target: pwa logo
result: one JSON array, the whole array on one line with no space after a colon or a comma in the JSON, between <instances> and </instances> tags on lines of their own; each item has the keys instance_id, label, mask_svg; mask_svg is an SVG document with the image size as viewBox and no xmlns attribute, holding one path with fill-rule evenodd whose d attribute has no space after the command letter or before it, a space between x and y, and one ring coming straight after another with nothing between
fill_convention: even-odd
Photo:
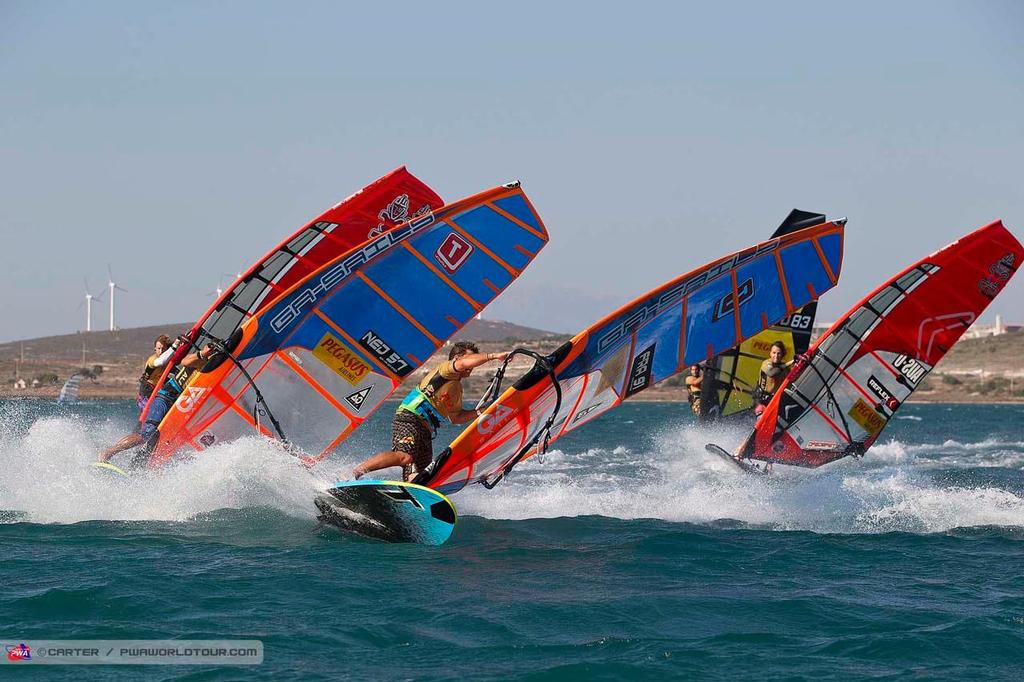
<instances>
[{"instance_id":1,"label":"pwa logo","mask_svg":"<svg viewBox=\"0 0 1024 682\"><path fill-rule=\"evenodd\" d=\"M178 411L187 414L196 408L202 401L203 397L210 389L202 387L187 387L180 398L176 402L175 406Z\"/></svg>"},{"instance_id":2,"label":"pwa logo","mask_svg":"<svg viewBox=\"0 0 1024 682\"><path fill-rule=\"evenodd\" d=\"M453 231L444 240L434 254L435 258L449 274L453 274L457 271L473 252L474 248L469 242Z\"/></svg>"},{"instance_id":3,"label":"pwa logo","mask_svg":"<svg viewBox=\"0 0 1024 682\"><path fill-rule=\"evenodd\" d=\"M512 408L499 404L495 408L494 412L483 415L478 421L477 426L477 431L483 435L487 435L506 423L507 419L514 412Z\"/></svg>"},{"instance_id":4,"label":"pwa logo","mask_svg":"<svg viewBox=\"0 0 1024 682\"><path fill-rule=\"evenodd\" d=\"M15 662L31 660L31 648L23 642L17 645L6 647L7 657L9 661Z\"/></svg>"}]
</instances>

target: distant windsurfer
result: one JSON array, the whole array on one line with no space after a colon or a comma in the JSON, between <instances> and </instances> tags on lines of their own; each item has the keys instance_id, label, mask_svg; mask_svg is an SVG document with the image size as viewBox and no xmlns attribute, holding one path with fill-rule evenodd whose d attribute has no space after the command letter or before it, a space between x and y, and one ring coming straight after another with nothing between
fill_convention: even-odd
<instances>
[{"instance_id":1,"label":"distant windsurfer","mask_svg":"<svg viewBox=\"0 0 1024 682\"><path fill-rule=\"evenodd\" d=\"M136 402L141 414L144 409L155 388L155 384L159 381L163 368L169 360L173 352L171 339L166 335L159 335L154 342L154 352L147 360L139 380L138 391Z\"/></svg>"},{"instance_id":2,"label":"distant windsurfer","mask_svg":"<svg viewBox=\"0 0 1024 682\"><path fill-rule=\"evenodd\" d=\"M688 394L688 401L693 412L697 417L701 417L701 397L702 391L703 373L699 364L695 364L690 367L690 374L684 379Z\"/></svg>"},{"instance_id":3,"label":"distant windsurfer","mask_svg":"<svg viewBox=\"0 0 1024 682\"><path fill-rule=\"evenodd\" d=\"M156 439L158 426L184 388L192 374L207 363L215 352L214 344L208 344L204 347L193 351L185 356L172 370L164 384L153 399L144 421L136 431L126 436L98 455L98 462L107 462L114 454L142 445L150 446ZM181 343L180 337L164 353L170 358Z\"/></svg>"},{"instance_id":4,"label":"distant windsurfer","mask_svg":"<svg viewBox=\"0 0 1024 682\"><path fill-rule=\"evenodd\" d=\"M449 354L449 360L437 366L425 376L418 386L411 391L398 408L392 422L392 450L378 453L353 468L353 476L357 479L370 472L396 466L402 466L404 481L410 481L429 466L433 458L432 440L444 418L456 425L473 421L479 415L475 409L463 409L463 389L461 381L469 376L474 369L489 362L504 360L509 353L481 353L476 345L470 342L461 341L454 344Z\"/></svg>"},{"instance_id":5,"label":"distant windsurfer","mask_svg":"<svg viewBox=\"0 0 1024 682\"><path fill-rule=\"evenodd\" d=\"M791 370L793 362L785 363L783 361L787 351L785 344L781 341L774 341L770 349L769 356L761 365L758 382L753 395L756 404L754 409L755 415L760 416Z\"/></svg>"}]
</instances>

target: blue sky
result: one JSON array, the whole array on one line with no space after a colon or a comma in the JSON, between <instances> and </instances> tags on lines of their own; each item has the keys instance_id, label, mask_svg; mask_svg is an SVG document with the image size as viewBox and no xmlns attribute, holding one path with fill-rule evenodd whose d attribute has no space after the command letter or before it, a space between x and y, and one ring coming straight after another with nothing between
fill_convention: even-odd
<instances>
[{"instance_id":1,"label":"blue sky","mask_svg":"<svg viewBox=\"0 0 1024 682\"><path fill-rule=\"evenodd\" d=\"M665 280L767 236L792 206L849 217L846 260L840 286L821 300L820 319L833 319L897 270L996 217L1024 238L1024 41L1024 6L1014 2L796 3L385 3L264 3L12 2L0 2L0 241L3 253L0 342L82 329L83 276L99 291L110 262L119 285L118 324L132 326L196 319L222 276L245 267L311 217L395 166L404 164L451 200L518 177L551 231L552 241L528 272L485 314L570 333ZM1024 277L1016 278L989 311L1024 323ZM106 326L106 309L101 305L93 324Z\"/></svg>"}]
</instances>

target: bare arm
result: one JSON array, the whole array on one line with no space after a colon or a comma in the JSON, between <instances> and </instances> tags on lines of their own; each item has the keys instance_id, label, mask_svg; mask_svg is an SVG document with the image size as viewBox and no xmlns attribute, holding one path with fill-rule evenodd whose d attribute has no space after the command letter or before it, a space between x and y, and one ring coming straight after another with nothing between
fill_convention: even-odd
<instances>
[{"instance_id":1,"label":"bare arm","mask_svg":"<svg viewBox=\"0 0 1024 682\"><path fill-rule=\"evenodd\" d=\"M508 352L500 353L476 353L463 355L459 357L454 361L453 365L456 371L461 372L466 372L489 362L503 360L508 356Z\"/></svg>"},{"instance_id":2,"label":"bare arm","mask_svg":"<svg viewBox=\"0 0 1024 682\"><path fill-rule=\"evenodd\" d=\"M478 414L475 409L462 409L450 416L450 420L452 424L464 424L472 421L477 418Z\"/></svg>"},{"instance_id":3,"label":"bare arm","mask_svg":"<svg viewBox=\"0 0 1024 682\"><path fill-rule=\"evenodd\" d=\"M509 355L508 351L499 353L478 353L463 355L457 358L453 363L454 368L457 372L464 373L492 361L502 361ZM461 409L449 416L449 420L454 424L463 424L473 421L479 415L475 409Z\"/></svg>"}]
</instances>

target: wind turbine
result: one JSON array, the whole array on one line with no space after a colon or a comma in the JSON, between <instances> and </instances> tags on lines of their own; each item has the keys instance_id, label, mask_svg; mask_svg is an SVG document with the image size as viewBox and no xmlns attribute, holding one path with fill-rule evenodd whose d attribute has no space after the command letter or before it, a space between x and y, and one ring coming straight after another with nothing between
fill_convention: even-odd
<instances>
[{"instance_id":1,"label":"wind turbine","mask_svg":"<svg viewBox=\"0 0 1024 682\"><path fill-rule=\"evenodd\" d=\"M119 286L114 282L110 264L108 262L108 270L109 304L109 329L111 332L115 331L115 322L114 291L117 290L127 293L127 291Z\"/></svg>"},{"instance_id":2,"label":"wind turbine","mask_svg":"<svg viewBox=\"0 0 1024 682\"><path fill-rule=\"evenodd\" d=\"M225 278L230 278L235 276L228 274L222 274L214 291L207 292L206 296L215 296L216 299L219 299L223 293L224 289L223 284Z\"/></svg>"},{"instance_id":3,"label":"wind turbine","mask_svg":"<svg viewBox=\"0 0 1024 682\"><path fill-rule=\"evenodd\" d=\"M83 278L85 286L85 298L84 305L86 312L86 332L91 332L91 307L94 300L97 302L102 302L101 296L95 296L91 294L91 290L88 283L87 278ZM83 304L80 304L79 309L83 308Z\"/></svg>"}]
</instances>

